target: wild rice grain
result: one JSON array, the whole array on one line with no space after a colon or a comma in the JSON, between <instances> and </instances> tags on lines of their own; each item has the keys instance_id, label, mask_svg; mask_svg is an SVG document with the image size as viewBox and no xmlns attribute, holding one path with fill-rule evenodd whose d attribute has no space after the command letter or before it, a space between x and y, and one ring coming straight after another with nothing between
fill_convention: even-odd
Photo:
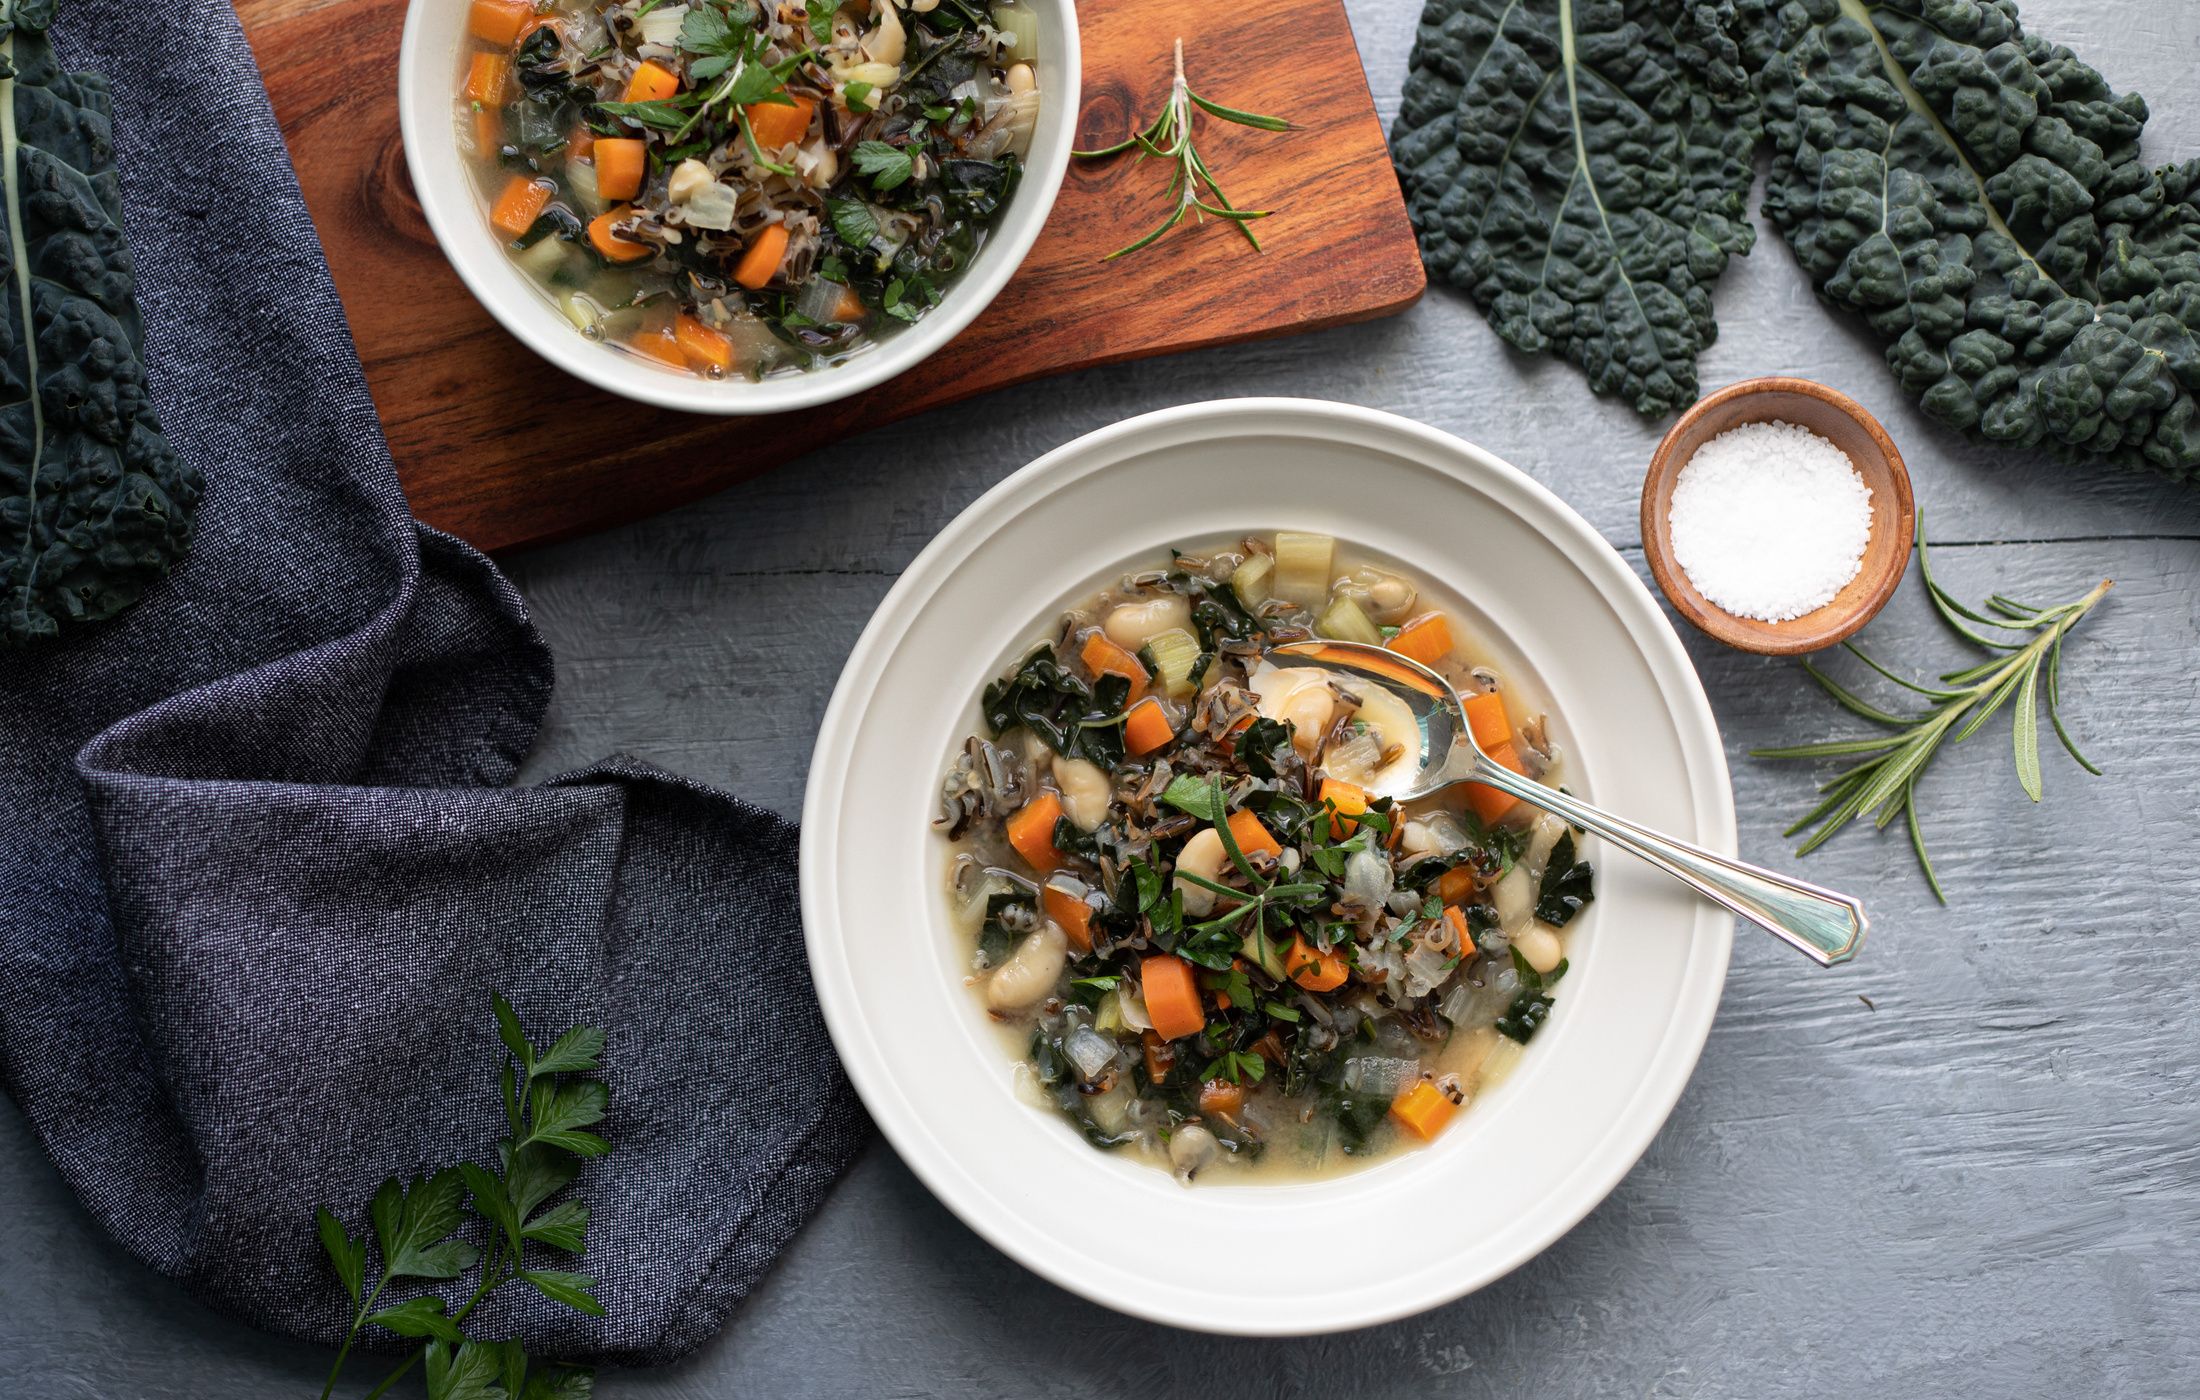
<instances>
[{"instance_id":1,"label":"wild rice grain","mask_svg":"<svg viewBox=\"0 0 2200 1400\"><path fill-rule=\"evenodd\" d=\"M1731 614L1775 623L1798 617L1826 605L1857 575L1871 532L1871 493L1844 452L1828 439L1795 424L1773 421L1740 425L1706 441L1680 470L1670 504L1669 529L1673 557L1703 597Z\"/></svg>"}]
</instances>

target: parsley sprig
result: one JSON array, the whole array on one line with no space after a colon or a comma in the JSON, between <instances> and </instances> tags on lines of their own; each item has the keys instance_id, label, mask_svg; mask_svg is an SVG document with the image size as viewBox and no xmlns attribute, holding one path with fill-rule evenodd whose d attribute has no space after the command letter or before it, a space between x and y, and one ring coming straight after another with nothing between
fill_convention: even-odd
<instances>
[{"instance_id":1,"label":"parsley sprig","mask_svg":"<svg viewBox=\"0 0 2200 1400\"><path fill-rule=\"evenodd\" d=\"M328 1400L363 1327L371 1326L424 1343L367 1394L375 1400L424 1359L428 1400L575 1400L592 1392L592 1372L584 1368L533 1363L517 1339L486 1340L468 1336L462 1324L487 1297L508 1283L521 1282L552 1301L592 1316L605 1315L592 1277L535 1263L545 1250L575 1256L583 1254L589 1207L575 1196L553 1201L576 1180L584 1161L605 1155L611 1145L592 1129L605 1115L609 1093L601 1081L577 1077L598 1069L605 1035L598 1027L574 1027L544 1049L530 1042L510 1004L499 994L493 1004L500 1038L512 1057L501 1067L500 1086L509 1134L498 1142L496 1170L469 1161L403 1182L386 1178L366 1207L380 1268L370 1287L367 1274L369 1232L354 1236L328 1207L315 1212L320 1241L354 1306L352 1319L321 1396ZM440 1295L421 1295L387 1307L376 1306L393 1282L456 1280L478 1264L481 1270L474 1291L454 1312ZM486 1229L487 1251L462 1236L469 1212Z\"/></svg>"},{"instance_id":2,"label":"parsley sprig","mask_svg":"<svg viewBox=\"0 0 2200 1400\"><path fill-rule=\"evenodd\" d=\"M1109 147L1073 152L1080 159L1100 159L1135 149L1140 161L1150 155L1175 165L1168 191L1174 206L1161 223L1140 239L1105 256L1110 261L1150 246L1191 215L1195 220L1210 215L1232 223L1257 253L1261 244L1248 225L1254 220L1267 217L1274 211L1239 209L1223 192L1192 140L1196 110L1225 121L1274 133L1295 129L1288 120L1238 110L1205 99L1189 88L1185 73L1183 40L1175 42L1175 75L1170 95L1158 116L1144 129Z\"/></svg>"}]
</instances>

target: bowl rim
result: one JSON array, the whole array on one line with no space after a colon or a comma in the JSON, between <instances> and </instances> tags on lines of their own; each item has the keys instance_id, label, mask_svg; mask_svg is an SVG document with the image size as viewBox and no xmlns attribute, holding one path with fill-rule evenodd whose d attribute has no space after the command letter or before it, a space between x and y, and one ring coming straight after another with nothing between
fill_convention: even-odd
<instances>
[{"instance_id":1,"label":"bowl rim","mask_svg":"<svg viewBox=\"0 0 2200 1400\"><path fill-rule=\"evenodd\" d=\"M457 147L456 122L438 122L455 87L424 87L437 60L424 36L431 12L465 14L460 0L408 0L397 65L399 127L409 181L437 247L470 294L508 334L563 372L609 393L650 406L712 416L755 416L808 409L853 396L917 367L961 334L1005 290L1045 228L1069 168L1081 103L1081 43L1074 0L1026 0L1059 11L1059 21L1044 32L1058 40L1040 62L1060 64L1058 105L1050 101L1011 202L975 259L952 284L943 305L840 366L757 381L714 381L626 359L578 335L525 280L488 239ZM455 174L461 194L451 197L434 175L444 165ZM416 101L416 92L440 92L442 100Z\"/></svg>"},{"instance_id":2,"label":"bowl rim","mask_svg":"<svg viewBox=\"0 0 2200 1400\"><path fill-rule=\"evenodd\" d=\"M846 783L840 764L878 685L878 660L898 645L908 614L988 537L998 521L1124 459L1140 444L1180 448L1229 438L1297 435L1314 442L1369 442L1501 498L1577 565L1636 648L1662 699L1668 697L1677 755L1690 779L1687 801L1699 845L1732 854L1738 845L1731 782L1715 718L1681 641L1641 578L1586 521L1545 488L1495 455L1444 432L1381 411L1319 400L1254 398L1194 403L1134 417L1086 434L1043 455L983 494L931 541L889 590L855 645L820 725L805 794L798 873L806 946L822 1012L848 1075L896 1152L936 1197L993 1247L1060 1287L1127 1314L1181 1328L1230 1335L1290 1336L1350 1330L1414 1315L1487 1285L1547 1248L1606 1198L1648 1149L1690 1079L1710 1032L1731 954L1734 921L1707 901L1692 906L1679 995L1662 1023L1644 1080L1622 1110L1595 1126L1593 1144L1553 1191L1565 1193L1522 1238L1474 1269L1435 1279L1428 1270L1400 1280L1394 1291L1304 1317L1216 1307L1201 1313L1107 1292L1024 1229L984 1214L985 1192L947 1150L936 1152L861 1018L846 935L840 929L836 844ZM1287 1210L1325 1183L1229 1188L1275 1193L1276 1208ZM1371 1175L1357 1172L1333 1180L1342 1185Z\"/></svg>"},{"instance_id":3,"label":"bowl rim","mask_svg":"<svg viewBox=\"0 0 2200 1400\"><path fill-rule=\"evenodd\" d=\"M1888 472L1898 535L1906 539L1915 531L1914 489L1904 460L1884 426L1855 399L1823 383L1797 376L1769 375L1739 380L1702 397L1685 409L1660 440L1645 471L1639 507L1639 529L1647 566L1672 608L1701 633L1731 647L1759 655L1784 656L1813 653L1842 642L1868 624L1894 595L1906 573L1909 553L1906 548L1887 557L1868 591L1834 622L1805 633L1785 633L1773 629L1787 626L1739 616L1719 607L1688 583L1671 552L1669 529L1657 528L1660 499L1668 498L1685 460L1677 460L1678 445L1688 430L1712 410L1733 401L1776 393L1800 395L1834 406L1858 425L1879 453Z\"/></svg>"}]
</instances>

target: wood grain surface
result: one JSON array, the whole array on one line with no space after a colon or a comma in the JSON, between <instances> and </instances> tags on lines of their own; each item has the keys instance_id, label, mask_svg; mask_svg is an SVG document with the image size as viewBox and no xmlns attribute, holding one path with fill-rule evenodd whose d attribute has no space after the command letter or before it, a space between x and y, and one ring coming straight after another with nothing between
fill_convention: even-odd
<instances>
[{"instance_id":1,"label":"wood grain surface","mask_svg":"<svg viewBox=\"0 0 2200 1400\"><path fill-rule=\"evenodd\" d=\"M1420 295L1425 281L1342 0L1257 0L1190 13L1170 0L1108 0L1083 6L1084 95L1079 144L1108 144L1156 110L1168 90L1170 40L1196 18L1186 60L1194 85L1218 101L1290 117L1304 129L1280 136L1207 120L1199 130L1200 148L1239 205L1276 211L1260 224L1261 256L1219 223L1180 231L1135 257L1104 265L1100 255L1130 242L1166 212L1164 167L1122 159L1074 164L1045 230L1015 280L988 311L939 355L910 373L842 403L767 419L706 419L629 403L563 375L503 331L469 295L438 251L410 187L398 132L395 71L405 0L237 0L334 273L401 478L417 516L488 550L540 542L651 514L699 497L846 435L988 390L1071 369L1362 320L1401 311ZM269 54L321 53L316 64L268 61Z\"/></svg>"}]
</instances>

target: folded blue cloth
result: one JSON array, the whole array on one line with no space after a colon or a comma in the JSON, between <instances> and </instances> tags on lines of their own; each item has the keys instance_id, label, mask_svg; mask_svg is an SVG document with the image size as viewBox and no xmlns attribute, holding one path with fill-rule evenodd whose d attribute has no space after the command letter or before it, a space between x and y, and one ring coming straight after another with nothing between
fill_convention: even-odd
<instances>
[{"instance_id":1,"label":"folded blue cloth","mask_svg":"<svg viewBox=\"0 0 2200 1400\"><path fill-rule=\"evenodd\" d=\"M172 442L209 482L194 554L126 616L0 660L0 1076L86 1208L126 1247L213 1304L265 1327L328 1341L342 1329L346 1301L316 1243L311 1214L325 1202L362 1228L361 1205L383 1175L490 1158L501 1126L490 991L503 990L538 1040L579 1022L606 1026L612 1157L587 1169L580 1189L594 1211L584 1269L601 1279L607 1318L585 1319L522 1291L479 1317L489 1335L522 1332L546 1354L633 1364L670 1360L706 1339L753 1286L858 1148L866 1127L820 1022L799 938L795 829L775 815L637 763L611 762L536 788L509 788L552 692L553 663L518 594L485 557L409 517L255 63L227 4L69 0L52 34L66 62L108 73L155 398Z\"/></svg>"}]
</instances>

